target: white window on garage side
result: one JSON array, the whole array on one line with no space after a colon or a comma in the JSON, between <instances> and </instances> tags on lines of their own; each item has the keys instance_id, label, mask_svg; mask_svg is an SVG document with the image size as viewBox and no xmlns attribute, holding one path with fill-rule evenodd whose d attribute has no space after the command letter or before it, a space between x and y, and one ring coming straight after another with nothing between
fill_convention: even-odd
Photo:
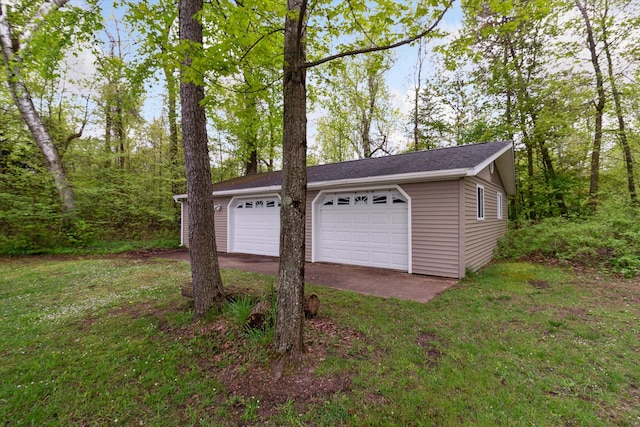
<instances>
[{"instance_id":1,"label":"white window on garage side","mask_svg":"<svg viewBox=\"0 0 640 427\"><path fill-rule=\"evenodd\" d=\"M480 185L477 185L477 189L476 193L477 197L477 220L484 220L485 218L485 213L484 192L484 187Z\"/></svg>"},{"instance_id":2,"label":"white window on garage side","mask_svg":"<svg viewBox=\"0 0 640 427\"><path fill-rule=\"evenodd\" d=\"M502 193L498 192L497 195L497 219L499 219L499 220L503 218L503 212L502 197Z\"/></svg>"}]
</instances>

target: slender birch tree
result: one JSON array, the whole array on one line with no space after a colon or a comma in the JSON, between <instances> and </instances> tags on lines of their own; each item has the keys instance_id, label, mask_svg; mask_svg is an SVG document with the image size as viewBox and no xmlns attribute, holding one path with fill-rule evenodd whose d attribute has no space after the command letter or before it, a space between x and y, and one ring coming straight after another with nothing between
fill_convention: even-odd
<instances>
[{"instance_id":1,"label":"slender birch tree","mask_svg":"<svg viewBox=\"0 0 640 427\"><path fill-rule=\"evenodd\" d=\"M62 204L63 212L72 213L76 208L75 197L59 154L51 136L35 106L27 85L23 71L23 53L31 48L31 44L38 33L47 17L65 6L69 0L42 1L26 20L20 14L24 13L24 7L19 11L13 11L13 2L6 0L0 0L0 47L7 81L13 100L19 111L33 138L43 155L46 166L51 174ZM19 28L13 25L14 19L24 22Z\"/></svg>"}]
</instances>

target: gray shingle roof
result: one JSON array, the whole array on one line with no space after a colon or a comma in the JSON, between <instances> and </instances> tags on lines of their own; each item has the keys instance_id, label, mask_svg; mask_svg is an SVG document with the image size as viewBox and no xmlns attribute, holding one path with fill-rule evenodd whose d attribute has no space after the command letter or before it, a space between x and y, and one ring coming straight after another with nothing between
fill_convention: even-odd
<instances>
[{"instance_id":1,"label":"gray shingle roof","mask_svg":"<svg viewBox=\"0 0 640 427\"><path fill-rule=\"evenodd\" d=\"M323 165L309 166L307 172L309 184L330 181L371 178L416 173L432 173L475 168L508 146L513 144L509 141L501 141L413 152L389 156L363 159ZM281 186L281 171L277 171L240 177L214 184L214 192Z\"/></svg>"}]
</instances>

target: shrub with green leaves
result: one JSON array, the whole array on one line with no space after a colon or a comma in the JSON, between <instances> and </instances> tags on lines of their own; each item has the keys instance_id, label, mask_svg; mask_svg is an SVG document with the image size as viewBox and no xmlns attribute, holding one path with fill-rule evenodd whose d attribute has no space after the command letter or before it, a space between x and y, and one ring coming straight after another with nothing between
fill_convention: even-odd
<instances>
[{"instance_id":1,"label":"shrub with green leaves","mask_svg":"<svg viewBox=\"0 0 640 427\"><path fill-rule=\"evenodd\" d=\"M591 217L578 219L548 218L538 223L511 230L506 238L499 243L496 254L498 259L518 259L536 257L551 258L621 274L631 277L640 274L640 224L637 211L613 205L601 207L597 214Z\"/></svg>"}]
</instances>

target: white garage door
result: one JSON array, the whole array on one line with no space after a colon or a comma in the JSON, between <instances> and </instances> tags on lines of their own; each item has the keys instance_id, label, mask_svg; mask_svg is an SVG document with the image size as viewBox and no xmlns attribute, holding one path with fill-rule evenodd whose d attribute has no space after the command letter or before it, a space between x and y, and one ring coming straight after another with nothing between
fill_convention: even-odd
<instances>
[{"instance_id":1,"label":"white garage door","mask_svg":"<svg viewBox=\"0 0 640 427\"><path fill-rule=\"evenodd\" d=\"M374 191L327 194L319 201L318 212L317 245L318 255L317 260L322 261L404 270L408 271L408 200L396 190Z\"/></svg>"},{"instance_id":2,"label":"white garage door","mask_svg":"<svg viewBox=\"0 0 640 427\"><path fill-rule=\"evenodd\" d=\"M280 208L280 202L277 196L236 200L231 205L231 222L232 234L230 238L230 252L275 256L279 256Z\"/></svg>"}]
</instances>

